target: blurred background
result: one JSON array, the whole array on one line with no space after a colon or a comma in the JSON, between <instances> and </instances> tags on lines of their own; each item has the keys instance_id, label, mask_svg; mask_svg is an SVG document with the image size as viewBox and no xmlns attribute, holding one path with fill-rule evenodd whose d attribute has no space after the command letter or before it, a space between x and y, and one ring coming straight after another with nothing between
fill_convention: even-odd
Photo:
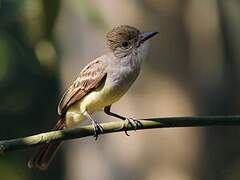
<instances>
[{"instance_id":1,"label":"blurred background","mask_svg":"<svg viewBox=\"0 0 240 180\"><path fill-rule=\"evenodd\" d=\"M130 117L141 118L172 116L221 115L239 114L240 100L239 94L240 88L240 0L124 0L120 1L106 0L34 0L0 0L0 122L0 140L30 135L50 130L57 120L57 104L61 95L75 78L83 67L90 61L108 51L106 46L105 35L112 27L124 24L132 25L146 31L159 31L159 35L151 40L149 53L145 62L140 76L137 81L127 94L117 103L113 105L113 111ZM135 132L130 132L131 136L127 137L124 133L103 135L96 142L92 137L66 142L52 163L48 171L44 172L28 169L26 165L28 158L35 152L34 148L10 153L0 159L0 178L15 180L51 180L55 179L64 180L115 180L128 179L151 180L211 180L215 179L224 180L233 180L240 179L240 127L209 127L207 128L178 128L147 130ZM95 117L100 121L116 121L98 112Z\"/></svg>"}]
</instances>

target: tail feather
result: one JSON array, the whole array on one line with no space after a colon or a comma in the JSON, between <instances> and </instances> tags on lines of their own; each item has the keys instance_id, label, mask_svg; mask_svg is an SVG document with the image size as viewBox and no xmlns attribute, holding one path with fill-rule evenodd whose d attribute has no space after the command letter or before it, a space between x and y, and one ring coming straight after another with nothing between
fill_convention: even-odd
<instances>
[{"instance_id":1,"label":"tail feather","mask_svg":"<svg viewBox=\"0 0 240 180\"><path fill-rule=\"evenodd\" d=\"M41 170L46 170L51 162L54 156L62 143L61 141L58 141L54 142L42 145L35 155L28 161L28 167L31 168L35 168ZM64 128L65 127L65 123L63 119L60 119L57 123L55 127L51 130L60 130Z\"/></svg>"}]
</instances>

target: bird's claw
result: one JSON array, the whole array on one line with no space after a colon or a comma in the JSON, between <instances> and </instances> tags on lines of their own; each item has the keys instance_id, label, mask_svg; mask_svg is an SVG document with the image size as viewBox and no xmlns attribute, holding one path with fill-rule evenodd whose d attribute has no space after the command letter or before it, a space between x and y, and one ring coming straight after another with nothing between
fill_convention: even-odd
<instances>
[{"instance_id":1,"label":"bird's claw","mask_svg":"<svg viewBox=\"0 0 240 180\"><path fill-rule=\"evenodd\" d=\"M94 136L96 141L98 138L99 134L102 134L104 130L102 126L100 125L101 124L96 121L92 121L93 126L94 130Z\"/></svg>"},{"instance_id":2,"label":"bird's claw","mask_svg":"<svg viewBox=\"0 0 240 180\"><path fill-rule=\"evenodd\" d=\"M132 118L126 118L123 122L122 130L123 128L124 130L126 135L129 136L130 136L127 131L126 126L127 128L128 124L136 131L136 130L138 127L142 127L143 125L140 121ZM125 124L127 121L127 125Z\"/></svg>"}]
</instances>

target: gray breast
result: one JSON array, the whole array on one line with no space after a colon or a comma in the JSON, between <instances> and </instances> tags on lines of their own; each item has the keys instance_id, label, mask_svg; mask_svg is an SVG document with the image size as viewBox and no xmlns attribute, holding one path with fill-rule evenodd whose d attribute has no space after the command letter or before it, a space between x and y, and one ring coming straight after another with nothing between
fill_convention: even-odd
<instances>
[{"instance_id":1,"label":"gray breast","mask_svg":"<svg viewBox=\"0 0 240 180\"><path fill-rule=\"evenodd\" d=\"M112 69L108 75L108 77L106 83L110 88L111 85L111 89L117 92L125 93L133 83L136 79L139 73L140 68L134 68L127 66L119 66L117 67Z\"/></svg>"},{"instance_id":2,"label":"gray breast","mask_svg":"<svg viewBox=\"0 0 240 180\"><path fill-rule=\"evenodd\" d=\"M107 73L106 86L114 91L118 91L120 93L125 93L136 79L140 71L140 63L137 58L137 56L131 55L127 56L123 58L117 58L112 55L113 56L107 56L112 58L108 58L108 62Z\"/></svg>"}]
</instances>

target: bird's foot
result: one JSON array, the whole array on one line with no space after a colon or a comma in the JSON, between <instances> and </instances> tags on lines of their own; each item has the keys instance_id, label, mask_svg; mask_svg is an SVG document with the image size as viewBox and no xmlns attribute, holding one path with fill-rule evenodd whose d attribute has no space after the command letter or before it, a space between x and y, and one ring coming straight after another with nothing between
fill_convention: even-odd
<instances>
[{"instance_id":1,"label":"bird's foot","mask_svg":"<svg viewBox=\"0 0 240 180\"><path fill-rule=\"evenodd\" d=\"M100 133L101 134L102 134L104 130L102 126L100 125L101 124L96 121L92 121L92 123L94 130L94 134L95 140L97 140Z\"/></svg>"},{"instance_id":2,"label":"bird's foot","mask_svg":"<svg viewBox=\"0 0 240 180\"><path fill-rule=\"evenodd\" d=\"M130 136L127 131L126 127L129 125L136 131L136 130L138 127L142 127L143 125L140 121L132 118L125 118L127 119L123 120L122 129L126 132L124 133L128 136ZM127 121L127 126L126 124Z\"/></svg>"}]
</instances>

